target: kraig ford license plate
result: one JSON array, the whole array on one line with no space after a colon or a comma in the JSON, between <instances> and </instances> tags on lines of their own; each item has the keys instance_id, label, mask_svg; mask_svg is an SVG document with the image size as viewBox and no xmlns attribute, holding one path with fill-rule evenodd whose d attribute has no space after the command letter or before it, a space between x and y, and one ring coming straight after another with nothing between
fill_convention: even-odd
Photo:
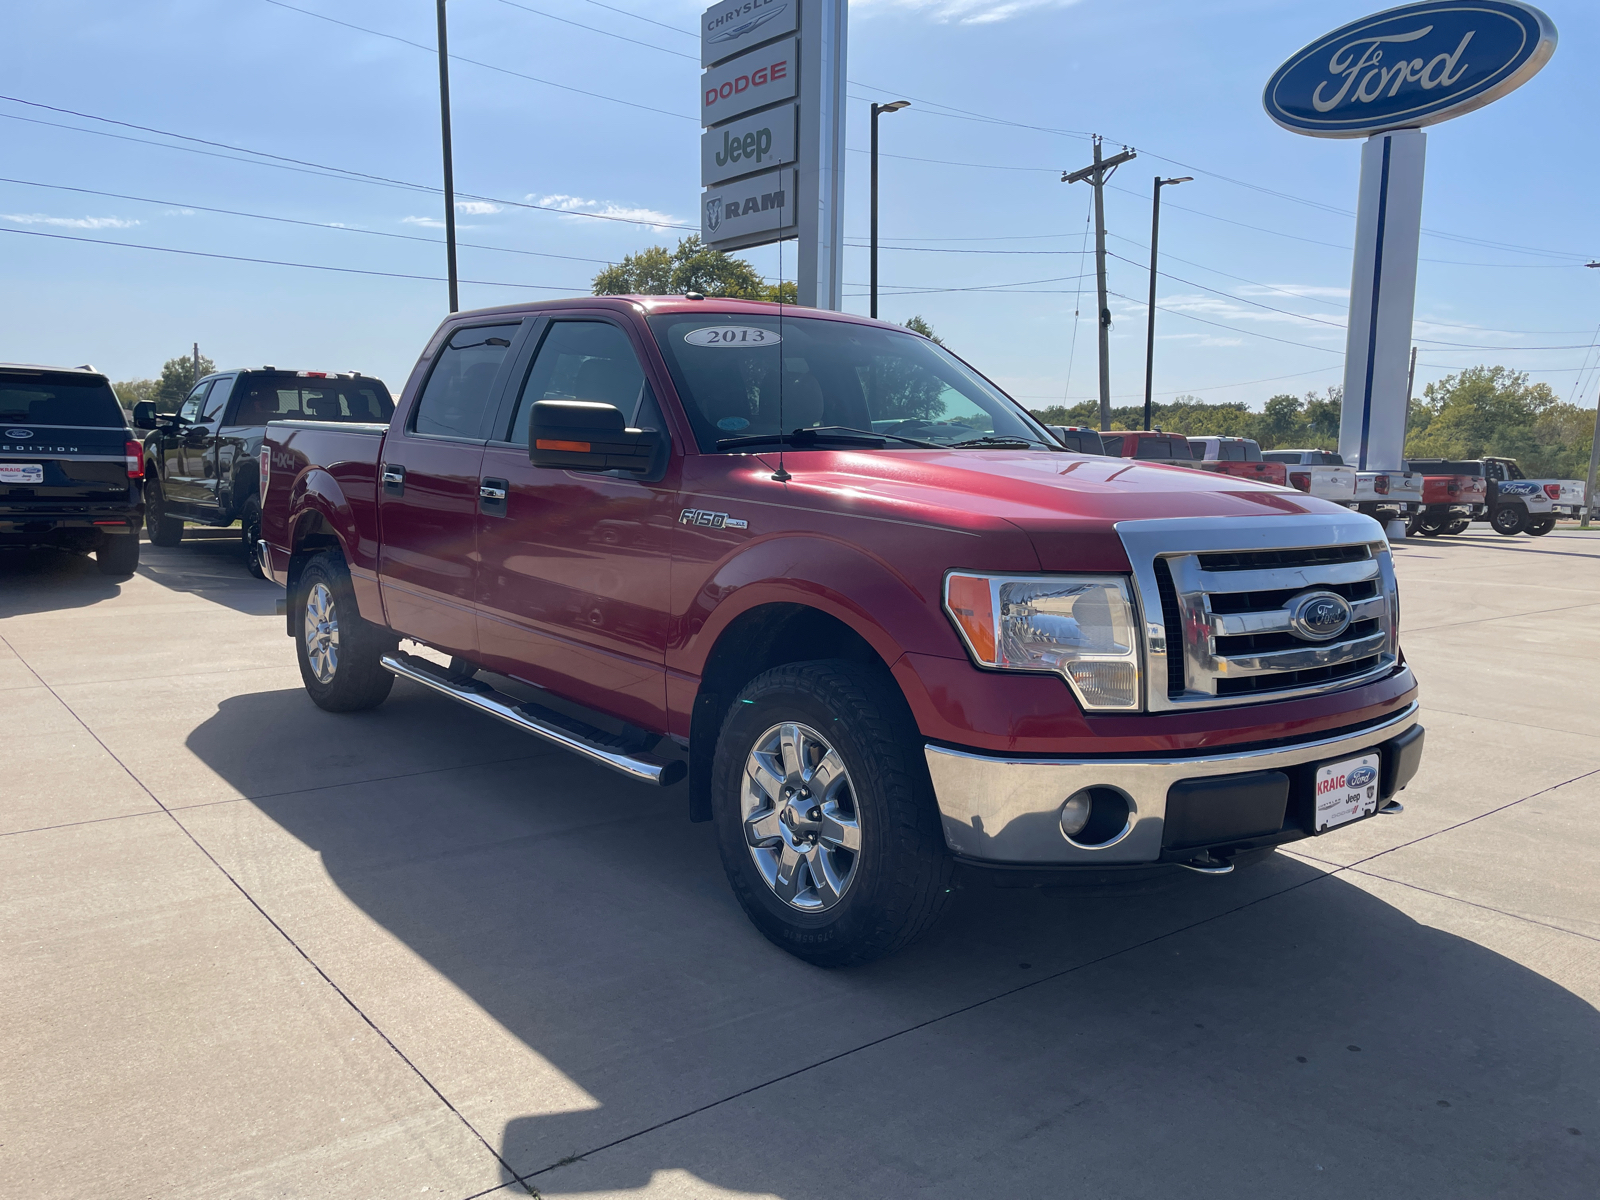
<instances>
[{"instance_id":1,"label":"kraig ford license plate","mask_svg":"<svg viewBox=\"0 0 1600 1200\"><path fill-rule=\"evenodd\" d=\"M1320 833L1377 811L1380 759L1376 751L1361 756L1323 765L1318 768L1315 783L1315 832Z\"/></svg>"},{"instance_id":2,"label":"kraig ford license plate","mask_svg":"<svg viewBox=\"0 0 1600 1200\"><path fill-rule=\"evenodd\" d=\"M12 463L0 463L0 483L11 484L35 484L43 482L43 468L41 464Z\"/></svg>"}]
</instances>

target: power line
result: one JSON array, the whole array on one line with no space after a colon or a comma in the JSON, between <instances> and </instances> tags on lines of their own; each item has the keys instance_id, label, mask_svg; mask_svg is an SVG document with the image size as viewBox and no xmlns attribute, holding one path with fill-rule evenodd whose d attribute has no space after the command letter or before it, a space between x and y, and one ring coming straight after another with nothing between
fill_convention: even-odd
<instances>
[{"instance_id":1,"label":"power line","mask_svg":"<svg viewBox=\"0 0 1600 1200\"><path fill-rule=\"evenodd\" d=\"M444 282L446 277L332 266L324 264L311 264L159 246L11 228L0 226L0 233L70 241L94 245L138 249L194 257L349 274L435 282ZM480 285L564 292L569 295L587 294L587 289L500 281L464 280L460 282Z\"/></svg>"},{"instance_id":2,"label":"power line","mask_svg":"<svg viewBox=\"0 0 1600 1200\"><path fill-rule=\"evenodd\" d=\"M671 55L699 62L699 56L685 53L585 24L519 3L515 0L497 0L501 4L584 30Z\"/></svg>"},{"instance_id":3,"label":"power line","mask_svg":"<svg viewBox=\"0 0 1600 1200\"><path fill-rule=\"evenodd\" d=\"M192 202L165 200L79 187L0 177L0 182L60 191L64 191L224 215L334 231L418 242L437 247L444 243L440 239L388 231L365 229L342 224L321 222L206 206ZM461 247L603 265L609 265L610 260L573 256L488 244L460 242Z\"/></svg>"},{"instance_id":4,"label":"power line","mask_svg":"<svg viewBox=\"0 0 1600 1200\"><path fill-rule=\"evenodd\" d=\"M447 56L453 60L584 96L692 122L698 119L685 113L670 111L534 76L508 68L451 53ZM438 49L397 35L372 29L287 3L283 0L261 0L265 3L366 34L390 40L436 55Z\"/></svg>"}]
</instances>

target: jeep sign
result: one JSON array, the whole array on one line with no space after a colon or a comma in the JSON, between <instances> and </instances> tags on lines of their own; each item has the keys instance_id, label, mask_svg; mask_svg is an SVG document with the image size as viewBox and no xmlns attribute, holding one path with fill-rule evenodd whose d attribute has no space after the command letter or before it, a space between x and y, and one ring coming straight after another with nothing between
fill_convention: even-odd
<instances>
[{"instance_id":1,"label":"jeep sign","mask_svg":"<svg viewBox=\"0 0 1600 1200\"><path fill-rule=\"evenodd\" d=\"M795 172L791 169L783 169L710 189L704 194L702 208L702 239L709 243L785 229L795 224L794 185Z\"/></svg>"},{"instance_id":2,"label":"jeep sign","mask_svg":"<svg viewBox=\"0 0 1600 1200\"><path fill-rule=\"evenodd\" d=\"M797 107L791 104L708 130L702 134L702 184L708 186L736 177L794 162Z\"/></svg>"}]
</instances>

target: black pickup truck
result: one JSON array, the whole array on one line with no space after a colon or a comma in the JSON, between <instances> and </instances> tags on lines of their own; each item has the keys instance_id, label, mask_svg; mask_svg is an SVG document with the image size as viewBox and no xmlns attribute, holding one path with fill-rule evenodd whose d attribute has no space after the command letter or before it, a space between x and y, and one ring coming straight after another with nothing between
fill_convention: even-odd
<instances>
[{"instance_id":1,"label":"black pickup truck","mask_svg":"<svg viewBox=\"0 0 1600 1200\"><path fill-rule=\"evenodd\" d=\"M0 547L45 546L94 555L98 568L107 575L125 578L135 571L139 558L138 530L142 514L141 482L143 471L141 449L106 376L86 366L70 369L0 363Z\"/></svg>"},{"instance_id":2,"label":"black pickup truck","mask_svg":"<svg viewBox=\"0 0 1600 1200\"><path fill-rule=\"evenodd\" d=\"M134 424L149 432L144 442L145 518L152 544L173 547L181 542L185 521L219 528L240 522L247 566L252 574L261 575L253 550L260 536L259 455L267 421L300 419L387 423L393 411L393 400L384 382L362 374L283 370L270 366L216 373L199 380L175 415L159 415L150 403L135 405Z\"/></svg>"}]
</instances>

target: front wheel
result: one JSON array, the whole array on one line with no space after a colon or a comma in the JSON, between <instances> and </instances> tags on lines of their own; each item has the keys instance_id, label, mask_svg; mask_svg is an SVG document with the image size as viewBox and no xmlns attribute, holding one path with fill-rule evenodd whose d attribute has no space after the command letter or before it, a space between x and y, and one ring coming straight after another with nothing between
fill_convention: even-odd
<instances>
[{"instance_id":1,"label":"front wheel","mask_svg":"<svg viewBox=\"0 0 1600 1200\"><path fill-rule=\"evenodd\" d=\"M1502 505L1493 510L1490 517L1490 524L1496 533L1506 536L1513 536L1523 531L1527 519L1524 509L1515 505Z\"/></svg>"},{"instance_id":2,"label":"front wheel","mask_svg":"<svg viewBox=\"0 0 1600 1200\"><path fill-rule=\"evenodd\" d=\"M252 576L259 579L265 578L257 553L257 544L261 537L261 511L259 497L251 496L245 502L242 508L240 517L241 533L247 569Z\"/></svg>"},{"instance_id":3,"label":"front wheel","mask_svg":"<svg viewBox=\"0 0 1600 1200\"><path fill-rule=\"evenodd\" d=\"M1442 532L1446 535L1458 535L1466 531L1470 526L1471 522L1471 518L1457 518L1446 525Z\"/></svg>"},{"instance_id":4,"label":"front wheel","mask_svg":"<svg viewBox=\"0 0 1600 1200\"><path fill-rule=\"evenodd\" d=\"M859 665L838 660L781 665L755 678L734 699L719 736L713 772L713 806L723 864L736 897L755 926L776 945L813 964L832 967L862 964L902 949L931 925L945 904L951 867L915 726L891 680Z\"/></svg>"},{"instance_id":5,"label":"front wheel","mask_svg":"<svg viewBox=\"0 0 1600 1200\"><path fill-rule=\"evenodd\" d=\"M377 706L389 695L395 677L380 664L382 656L396 651L398 638L390 632L360 617L346 565L336 552L325 552L312 559L306 566L295 589L300 611L295 627L295 641L301 675L308 694L319 707L332 712L359 711Z\"/></svg>"},{"instance_id":6,"label":"front wheel","mask_svg":"<svg viewBox=\"0 0 1600 1200\"><path fill-rule=\"evenodd\" d=\"M181 518L170 516L166 513L164 492L158 478L151 474L145 486L146 526L152 544L162 547L177 547L183 539L184 525Z\"/></svg>"},{"instance_id":7,"label":"front wheel","mask_svg":"<svg viewBox=\"0 0 1600 1200\"><path fill-rule=\"evenodd\" d=\"M1530 520L1526 528L1526 532L1533 536L1543 536L1552 531L1555 526L1556 520L1554 516L1548 516Z\"/></svg>"}]
</instances>

